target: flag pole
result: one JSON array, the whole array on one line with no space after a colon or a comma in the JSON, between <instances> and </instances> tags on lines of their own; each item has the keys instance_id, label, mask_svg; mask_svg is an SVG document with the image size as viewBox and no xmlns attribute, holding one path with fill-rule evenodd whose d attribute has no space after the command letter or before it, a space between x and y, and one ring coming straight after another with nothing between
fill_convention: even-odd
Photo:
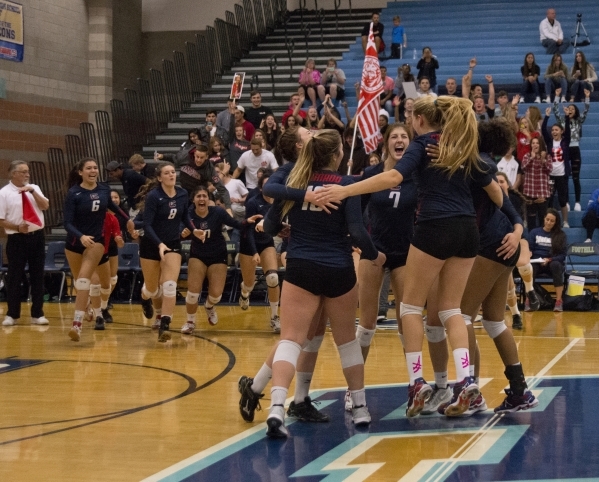
<instances>
[{"instance_id":1,"label":"flag pole","mask_svg":"<svg viewBox=\"0 0 599 482\"><path fill-rule=\"evenodd\" d=\"M348 169L347 176L351 175L351 173L353 165L353 154L357 135L358 121L359 112L356 112L354 129L352 143L350 152L350 156L348 162Z\"/></svg>"}]
</instances>

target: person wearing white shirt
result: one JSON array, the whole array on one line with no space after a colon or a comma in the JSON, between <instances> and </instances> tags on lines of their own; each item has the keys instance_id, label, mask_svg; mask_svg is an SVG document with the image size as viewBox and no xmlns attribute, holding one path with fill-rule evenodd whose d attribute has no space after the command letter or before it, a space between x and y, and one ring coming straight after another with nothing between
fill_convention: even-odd
<instances>
[{"instance_id":1,"label":"person wearing white shirt","mask_svg":"<svg viewBox=\"0 0 599 482\"><path fill-rule=\"evenodd\" d=\"M546 18L541 21L539 26L541 43L548 54L553 54L557 52L564 54L568 48L568 43L563 43L563 34L560 23L556 19L556 12L554 8L548 9Z\"/></svg>"},{"instance_id":2,"label":"person wearing white shirt","mask_svg":"<svg viewBox=\"0 0 599 482\"><path fill-rule=\"evenodd\" d=\"M24 161L12 161L9 167L10 182L0 190L0 227L4 228L8 238L6 246L6 251L8 262L8 269L6 279L6 286L8 310L2 326L13 326L20 317L21 311L21 282L25 274L25 265L29 264L29 275L31 291L31 324L48 325L48 321L44 316L43 308L45 251L44 222L43 211L49 208L49 202L37 185L29 184L29 165Z\"/></svg>"},{"instance_id":3,"label":"person wearing white shirt","mask_svg":"<svg viewBox=\"0 0 599 482\"><path fill-rule=\"evenodd\" d=\"M500 172L504 172L507 176L511 186L516 191L521 183L522 177L522 173L520 165L513 155L513 148L511 148L505 156L497 163L497 167Z\"/></svg>"},{"instance_id":4,"label":"person wearing white shirt","mask_svg":"<svg viewBox=\"0 0 599 482\"><path fill-rule=\"evenodd\" d=\"M249 190L258 187L258 180L257 173L260 168L269 168L274 171L279 167L274 154L262 148L262 144L261 139L253 138L250 146L251 150L243 153L239 159L237 167L233 173L233 179L239 178L242 173L245 172L246 186Z\"/></svg>"}]
</instances>

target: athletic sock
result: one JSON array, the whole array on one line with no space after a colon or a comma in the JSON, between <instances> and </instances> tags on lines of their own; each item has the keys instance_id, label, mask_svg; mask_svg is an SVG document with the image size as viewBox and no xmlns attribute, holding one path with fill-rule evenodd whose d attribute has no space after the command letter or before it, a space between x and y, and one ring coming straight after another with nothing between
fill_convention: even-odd
<instances>
[{"instance_id":1,"label":"athletic sock","mask_svg":"<svg viewBox=\"0 0 599 482\"><path fill-rule=\"evenodd\" d=\"M296 381L294 397L294 401L296 404L304 401L305 397L309 396L309 392L311 381L313 376L313 372L296 372Z\"/></svg>"},{"instance_id":2,"label":"athletic sock","mask_svg":"<svg viewBox=\"0 0 599 482\"><path fill-rule=\"evenodd\" d=\"M438 388L442 388L443 389L447 388L448 384L448 373L449 372L446 371L442 372L434 372L434 374L435 382Z\"/></svg>"},{"instance_id":3,"label":"athletic sock","mask_svg":"<svg viewBox=\"0 0 599 482\"><path fill-rule=\"evenodd\" d=\"M271 314L271 318L273 318L276 316L278 316L278 302L270 302Z\"/></svg>"},{"instance_id":4,"label":"athletic sock","mask_svg":"<svg viewBox=\"0 0 599 482\"><path fill-rule=\"evenodd\" d=\"M459 382L470 376L470 359L469 350L466 348L458 348L453 351L454 362L456 369L456 381Z\"/></svg>"},{"instance_id":5,"label":"athletic sock","mask_svg":"<svg viewBox=\"0 0 599 482\"><path fill-rule=\"evenodd\" d=\"M259 394L263 392L266 386L272 378L272 368L268 366L264 363L256 375L253 380L252 387L251 387L253 392Z\"/></svg>"},{"instance_id":6,"label":"athletic sock","mask_svg":"<svg viewBox=\"0 0 599 482\"><path fill-rule=\"evenodd\" d=\"M418 352L406 353L406 361L408 369L410 381L410 385L414 385L414 381L419 378L422 378L423 373L422 362L422 351Z\"/></svg>"},{"instance_id":7,"label":"athletic sock","mask_svg":"<svg viewBox=\"0 0 599 482\"><path fill-rule=\"evenodd\" d=\"M350 391L352 402L353 407L357 407L366 406L366 401L365 390L363 387L363 389L352 391Z\"/></svg>"}]
</instances>

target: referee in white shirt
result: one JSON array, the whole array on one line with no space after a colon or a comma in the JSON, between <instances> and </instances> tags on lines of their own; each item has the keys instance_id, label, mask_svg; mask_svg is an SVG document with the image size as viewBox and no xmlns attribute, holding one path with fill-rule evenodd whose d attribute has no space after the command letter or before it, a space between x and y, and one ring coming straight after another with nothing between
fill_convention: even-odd
<instances>
[{"instance_id":1,"label":"referee in white shirt","mask_svg":"<svg viewBox=\"0 0 599 482\"><path fill-rule=\"evenodd\" d=\"M8 263L8 270L6 278L6 287L8 308L7 315L1 325L6 326L14 325L20 317L21 307L21 282L25 273L25 265L29 263L29 268L32 304L31 309L31 323L45 326L49 323L43 312L45 252L44 221L43 211L49 208L49 202L37 185L29 184L30 173L28 164L24 161L17 160L12 162L9 167L9 174L10 182L0 190L0 226L4 228L8 236L6 251ZM25 216L29 221L24 221L24 206Z\"/></svg>"}]
</instances>

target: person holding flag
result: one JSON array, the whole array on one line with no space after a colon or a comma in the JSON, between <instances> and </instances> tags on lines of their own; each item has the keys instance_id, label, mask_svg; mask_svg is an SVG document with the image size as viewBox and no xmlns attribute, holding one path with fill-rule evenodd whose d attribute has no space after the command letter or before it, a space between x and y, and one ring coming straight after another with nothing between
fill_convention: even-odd
<instances>
[{"instance_id":1,"label":"person holding flag","mask_svg":"<svg viewBox=\"0 0 599 482\"><path fill-rule=\"evenodd\" d=\"M24 161L17 160L10 163L9 170L10 182L0 190L0 226L4 228L8 236L6 247L8 262L8 270L6 278L6 286L8 310L2 326L13 326L20 317L21 307L21 282L25 273L25 265L29 265L29 277L31 288L31 324L44 325L50 324L43 312L45 251L44 222L43 211L48 209L50 203L37 185L29 184L30 173L28 164Z\"/></svg>"},{"instance_id":2,"label":"person holding flag","mask_svg":"<svg viewBox=\"0 0 599 482\"><path fill-rule=\"evenodd\" d=\"M364 144L364 149L367 155L376 150L379 143L383 138L380 132L378 125L380 107L379 98L384 89L381 77L380 67L373 32L373 24L371 23L366 50L358 103L352 146L348 163L348 175L351 175L351 169L353 161L353 151L355 144L357 129L359 127Z\"/></svg>"}]
</instances>

